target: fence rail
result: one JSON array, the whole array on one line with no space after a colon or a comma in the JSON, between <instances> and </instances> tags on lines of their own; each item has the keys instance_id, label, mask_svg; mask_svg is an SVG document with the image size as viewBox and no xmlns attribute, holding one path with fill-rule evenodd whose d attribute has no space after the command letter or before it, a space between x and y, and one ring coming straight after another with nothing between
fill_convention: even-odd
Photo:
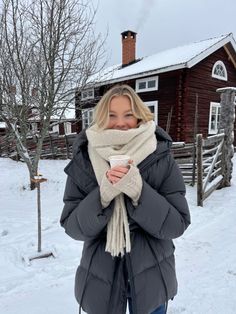
<instances>
[{"instance_id":1,"label":"fence rail","mask_svg":"<svg viewBox=\"0 0 236 314\"><path fill-rule=\"evenodd\" d=\"M43 144L41 158L44 159L63 159L72 158L72 148L73 142L76 136L76 133L65 135L58 135L58 133L52 133L45 137ZM5 157L10 157L19 160L20 158L19 153L18 155L16 144L14 139L10 136L2 136L0 139L0 156ZM29 151L29 155L32 156L36 153L36 150L38 139L37 137L29 137L27 140L27 147Z\"/></svg>"},{"instance_id":2,"label":"fence rail","mask_svg":"<svg viewBox=\"0 0 236 314\"><path fill-rule=\"evenodd\" d=\"M223 177L222 168L222 158L224 138L224 133L223 133L203 139L201 134L197 134L196 149L193 143L187 144L183 142L174 142L171 150L177 163L183 175L185 183L195 184L195 178L197 181L197 201L198 205L203 206L203 201L216 189L220 186ZM76 132L68 135L58 135L58 133L51 133L44 139L41 158L44 159L72 159L72 146L76 136ZM13 158L19 160L20 158L14 141L10 136L0 137L0 156ZM37 137L27 139L27 147L31 157L36 153Z\"/></svg>"},{"instance_id":3,"label":"fence rail","mask_svg":"<svg viewBox=\"0 0 236 314\"><path fill-rule=\"evenodd\" d=\"M197 206L203 206L203 201L215 190L221 185L223 179L222 162L223 147L224 143L225 135L223 132L214 136L208 137L207 139L203 139L201 134L197 135Z\"/></svg>"},{"instance_id":4,"label":"fence rail","mask_svg":"<svg viewBox=\"0 0 236 314\"><path fill-rule=\"evenodd\" d=\"M173 143L172 150L173 155L175 159L178 164L183 176L185 183L190 183L194 186L194 176L193 178L194 172L193 173L194 165L194 160L193 155L194 145L193 143L187 144L183 142L179 143Z\"/></svg>"}]
</instances>

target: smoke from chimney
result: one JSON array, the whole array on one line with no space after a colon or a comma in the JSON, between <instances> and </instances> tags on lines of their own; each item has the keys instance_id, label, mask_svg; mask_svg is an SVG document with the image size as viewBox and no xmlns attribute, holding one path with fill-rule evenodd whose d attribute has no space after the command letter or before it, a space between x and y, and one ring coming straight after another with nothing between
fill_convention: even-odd
<instances>
[{"instance_id":1,"label":"smoke from chimney","mask_svg":"<svg viewBox=\"0 0 236 314\"><path fill-rule=\"evenodd\" d=\"M142 3L137 20L137 23L135 28L136 32L139 32L140 29L142 29L149 17L152 12L157 0L143 0Z\"/></svg>"}]
</instances>

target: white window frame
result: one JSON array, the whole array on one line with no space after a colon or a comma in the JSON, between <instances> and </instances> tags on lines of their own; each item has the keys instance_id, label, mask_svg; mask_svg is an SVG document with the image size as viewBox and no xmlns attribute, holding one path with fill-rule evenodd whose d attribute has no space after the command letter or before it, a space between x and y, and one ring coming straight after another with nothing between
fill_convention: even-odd
<instances>
[{"instance_id":1,"label":"white window frame","mask_svg":"<svg viewBox=\"0 0 236 314\"><path fill-rule=\"evenodd\" d=\"M89 127L91 123L93 118L93 114L94 108L85 108L87 109L83 109L81 110L82 116L82 127L83 129ZM92 115L91 113L92 111Z\"/></svg>"},{"instance_id":2,"label":"white window frame","mask_svg":"<svg viewBox=\"0 0 236 314\"><path fill-rule=\"evenodd\" d=\"M212 129L211 127L212 115L212 111L213 107L215 107L217 112L216 115L217 118L218 116L218 111L221 106L220 103L215 102L211 102L210 105L209 120L208 130L208 134L217 134L218 132L219 127L218 126L216 122L216 126L215 129Z\"/></svg>"},{"instance_id":3,"label":"white window frame","mask_svg":"<svg viewBox=\"0 0 236 314\"><path fill-rule=\"evenodd\" d=\"M0 128L1 128L5 129L7 126L5 122L0 121Z\"/></svg>"},{"instance_id":4,"label":"white window frame","mask_svg":"<svg viewBox=\"0 0 236 314\"><path fill-rule=\"evenodd\" d=\"M35 108L34 107L31 111L33 116L34 115L35 117L35 115L39 115L39 109Z\"/></svg>"},{"instance_id":5,"label":"white window frame","mask_svg":"<svg viewBox=\"0 0 236 314\"><path fill-rule=\"evenodd\" d=\"M55 124L57 125L53 125L52 128L52 132L55 133L57 133L55 132L59 133L59 124Z\"/></svg>"},{"instance_id":6,"label":"white window frame","mask_svg":"<svg viewBox=\"0 0 236 314\"><path fill-rule=\"evenodd\" d=\"M71 134L72 132L72 127L71 122L67 121L65 122L64 123L64 133L67 134Z\"/></svg>"},{"instance_id":7,"label":"white window frame","mask_svg":"<svg viewBox=\"0 0 236 314\"><path fill-rule=\"evenodd\" d=\"M223 62L219 60L216 62L215 63L212 69L212 77L217 78L217 79L227 81L228 79L227 71L225 66ZM222 67L225 73L225 76L221 76L214 73L215 71L215 69L217 65L223 66Z\"/></svg>"},{"instance_id":8,"label":"white window frame","mask_svg":"<svg viewBox=\"0 0 236 314\"><path fill-rule=\"evenodd\" d=\"M135 88L136 92L140 93L142 92L158 90L159 77L158 76L155 76L151 77L138 79L136 80L136 84ZM148 88L148 82L150 81L154 81L156 82L155 87ZM146 84L146 88L142 89L139 88L139 83L143 83L144 81Z\"/></svg>"},{"instance_id":9,"label":"white window frame","mask_svg":"<svg viewBox=\"0 0 236 314\"><path fill-rule=\"evenodd\" d=\"M149 102L144 102L144 103L147 107L154 106L154 121L157 126L158 122L158 101L147 101Z\"/></svg>"},{"instance_id":10,"label":"white window frame","mask_svg":"<svg viewBox=\"0 0 236 314\"><path fill-rule=\"evenodd\" d=\"M37 132L38 130L38 126L37 122L33 122L32 124L31 122L32 132Z\"/></svg>"},{"instance_id":11,"label":"white window frame","mask_svg":"<svg viewBox=\"0 0 236 314\"><path fill-rule=\"evenodd\" d=\"M81 92L81 100L95 99L94 98L94 88L89 88L91 89L86 89ZM88 94L91 92L91 95Z\"/></svg>"}]
</instances>

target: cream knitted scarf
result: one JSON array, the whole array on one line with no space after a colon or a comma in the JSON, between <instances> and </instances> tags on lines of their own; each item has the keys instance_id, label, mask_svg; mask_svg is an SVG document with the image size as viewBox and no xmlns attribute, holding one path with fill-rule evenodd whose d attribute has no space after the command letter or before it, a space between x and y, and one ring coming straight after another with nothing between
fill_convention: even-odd
<instances>
[{"instance_id":1,"label":"cream knitted scarf","mask_svg":"<svg viewBox=\"0 0 236 314\"><path fill-rule=\"evenodd\" d=\"M153 120L140 125L138 128L134 128L124 131L123 130L109 129L101 130L95 124L86 130L86 134L88 139L88 152L96 177L98 183L100 186L104 173L110 169L108 160L109 156L122 154L129 155L134 162L135 167L149 155L156 150L157 142L155 134L155 124ZM126 252L130 252L131 248L130 239L130 235L126 210L124 200L123 193L121 193L115 197L115 204L113 213L107 227L107 241L105 250L111 253L112 256L124 255L124 248L126 248Z\"/></svg>"}]
</instances>

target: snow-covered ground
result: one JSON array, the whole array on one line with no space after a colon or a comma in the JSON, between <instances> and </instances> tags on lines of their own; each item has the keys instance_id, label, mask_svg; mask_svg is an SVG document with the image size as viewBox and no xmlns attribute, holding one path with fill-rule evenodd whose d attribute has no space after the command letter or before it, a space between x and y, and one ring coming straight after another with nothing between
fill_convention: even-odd
<instances>
[{"instance_id":1,"label":"snow-covered ground","mask_svg":"<svg viewBox=\"0 0 236 314\"><path fill-rule=\"evenodd\" d=\"M27 187L28 183L28 173L25 165L8 159L0 158L0 274L0 314L78 314L78 306L74 298L74 275L79 262L83 243L75 241L67 236L59 224L59 220L63 206L62 199L66 177L63 170L68 161L58 161L49 160L40 162L40 172L49 180L41 185L42 203L42 222L43 238L42 243L43 249L54 249L58 253L56 258L51 257L32 261L31 266L27 266L22 260L22 256L37 252L37 228L36 191L29 191ZM176 249L176 262L179 285L179 292L173 301L169 302L168 314L236 314L236 157L235 155L234 160L235 167L231 187L216 191L205 201L203 208L196 206L196 188L187 187L187 197L189 202L192 218L192 224L183 236L175 241Z\"/></svg>"}]
</instances>

